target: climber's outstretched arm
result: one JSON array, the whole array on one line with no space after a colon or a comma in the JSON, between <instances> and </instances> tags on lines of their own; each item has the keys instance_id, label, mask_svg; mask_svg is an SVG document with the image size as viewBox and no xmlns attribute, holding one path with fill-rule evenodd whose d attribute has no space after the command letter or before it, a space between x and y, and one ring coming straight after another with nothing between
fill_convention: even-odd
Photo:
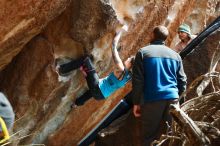
<instances>
[{"instance_id":1,"label":"climber's outstretched arm","mask_svg":"<svg viewBox=\"0 0 220 146\"><path fill-rule=\"evenodd\" d=\"M124 66L122 61L120 57L118 52L119 44L118 45L119 41L120 37L121 37L122 31L121 29L121 31L117 33L113 41L112 46L112 56L117 69L121 71L125 70L124 69Z\"/></svg>"}]
</instances>

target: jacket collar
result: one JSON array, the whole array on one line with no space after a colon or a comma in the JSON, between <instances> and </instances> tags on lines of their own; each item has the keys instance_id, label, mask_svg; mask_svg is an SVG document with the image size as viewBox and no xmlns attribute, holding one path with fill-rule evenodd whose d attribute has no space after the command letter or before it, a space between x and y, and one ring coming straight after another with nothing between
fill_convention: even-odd
<instances>
[{"instance_id":1,"label":"jacket collar","mask_svg":"<svg viewBox=\"0 0 220 146\"><path fill-rule=\"evenodd\" d=\"M165 45L165 42L161 40L155 40L151 42L150 45Z\"/></svg>"}]
</instances>

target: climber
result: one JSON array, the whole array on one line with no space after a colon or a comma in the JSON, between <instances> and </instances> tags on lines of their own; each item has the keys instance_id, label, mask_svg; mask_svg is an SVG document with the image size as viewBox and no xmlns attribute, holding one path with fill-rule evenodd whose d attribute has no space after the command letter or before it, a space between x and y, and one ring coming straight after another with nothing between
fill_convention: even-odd
<instances>
[{"instance_id":1,"label":"climber","mask_svg":"<svg viewBox=\"0 0 220 146\"><path fill-rule=\"evenodd\" d=\"M123 31L123 29L116 34L112 46L112 54L115 65L113 72L112 72L107 76L105 78L99 79L98 75L96 72L91 60L91 57L87 56L79 59L78 60L74 60L68 63L61 65L58 69L59 74L63 74L67 73L72 70L79 68L83 73L86 78L89 89L81 96L76 99L75 104L76 105L83 105L86 101L92 97L93 97L97 100L107 99L110 95L118 89L124 86L131 78L131 70L134 60L134 56L129 57L126 61L122 62L117 49L119 48L118 43L118 42Z\"/></svg>"},{"instance_id":2,"label":"climber","mask_svg":"<svg viewBox=\"0 0 220 146\"><path fill-rule=\"evenodd\" d=\"M9 132L12 128L14 121L14 117L15 117L12 107L10 103L2 92L0 92L0 125L1 123L0 132L0 144L2 144L6 142L6 141L10 139Z\"/></svg>"},{"instance_id":3,"label":"climber","mask_svg":"<svg viewBox=\"0 0 220 146\"><path fill-rule=\"evenodd\" d=\"M184 24L183 24L179 26L178 30L178 34L180 41L181 42L179 42L175 45L174 50L178 53L182 51L196 36L197 35L193 35L191 34L191 30L189 26L190 25Z\"/></svg>"}]
</instances>

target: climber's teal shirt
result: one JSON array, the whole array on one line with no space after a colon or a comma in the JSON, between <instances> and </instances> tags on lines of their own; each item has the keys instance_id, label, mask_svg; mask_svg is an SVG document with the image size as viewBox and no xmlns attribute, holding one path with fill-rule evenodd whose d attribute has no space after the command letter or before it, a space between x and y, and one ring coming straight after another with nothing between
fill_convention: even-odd
<instances>
[{"instance_id":1,"label":"climber's teal shirt","mask_svg":"<svg viewBox=\"0 0 220 146\"><path fill-rule=\"evenodd\" d=\"M106 98L107 98L114 92L118 89L124 86L125 86L126 83L131 79L131 75L128 70L125 70L125 74L122 80L117 79L117 78L112 71L112 73L111 73L106 77L102 79L100 79L99 83L99 87L102 93L106 100Z\"/></svg>"}]
</instances>

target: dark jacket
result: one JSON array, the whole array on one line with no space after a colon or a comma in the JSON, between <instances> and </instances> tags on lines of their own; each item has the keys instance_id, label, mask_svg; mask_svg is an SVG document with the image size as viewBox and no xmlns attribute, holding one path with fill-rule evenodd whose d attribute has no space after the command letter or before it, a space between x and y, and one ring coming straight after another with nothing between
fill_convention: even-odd
<instances>
[{"instance_id":1,"label":"dark jacket","mask_svg":"<svg viewBox=\"0 0 220 146\"><path fill-rule=\"evenodd\" d=\"M135 62L133 68L133 75L132 80L133 92L132 90L133 100L134 104L140 104L140 99L144 97L144 102L174 99L178 98L181 93L186 90L186 76L183 69L182 60L178 53L167 47L166 47L162 41L153 41L150 45L140 49L136 55Z\"/></svg>"}]
</instances>

